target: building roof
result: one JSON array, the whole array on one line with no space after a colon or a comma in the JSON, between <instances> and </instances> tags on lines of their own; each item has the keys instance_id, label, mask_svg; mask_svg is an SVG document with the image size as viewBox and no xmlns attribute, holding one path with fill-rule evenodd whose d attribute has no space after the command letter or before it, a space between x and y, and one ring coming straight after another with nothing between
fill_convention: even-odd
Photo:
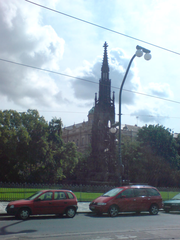
<instances>
[{"instance_id":1,"label":"building roof","mask_svg":"<svg viewBox=\"0 0 180 240\"><path fill-rule=\"evenodd\" d=\"M122 130L132 131L136 131L136 132L142 127L138 127L137 125L132 125L122 124L121 127Z\"/></svg>"},{"instance_id":2,"label":"building roof","mask_svg":"<svg viewBox=\"0 0 180 240\"><path fill-rule=\"evenodd\" d=\"M90 114L94 114L94 111L95 107L93 107L89 110L88 115Z\"/></svg>"},{"instance_id":3,"label":"building roof","mask_svg":"<svg viewBox=\"0 0 180 240\"><path fill-rule=\"evenodd\" d=\"M85 127L88 126L88 121L85 122L84 120L84 122L76 124L66 127L63 128L63 130L73 130L75 128Z\"/></svg>"}]
</instances>

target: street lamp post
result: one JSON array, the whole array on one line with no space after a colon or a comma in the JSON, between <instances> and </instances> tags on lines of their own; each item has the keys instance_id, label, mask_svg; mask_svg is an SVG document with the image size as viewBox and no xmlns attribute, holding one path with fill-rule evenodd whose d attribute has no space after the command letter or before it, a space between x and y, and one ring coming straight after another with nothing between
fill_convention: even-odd
<instances>
[{"instance_id":1,"label":"street lamp post","mask_svg":"<svg viewBox=\"0 0 180 240\"><path fill-rule=\"evenodd\" d=\"M122 163L121 148L121 99L123 86L124 84L128 73L131 65L135 57L140 57L145 53L144 57L146 61L151 59L151 55L150 53L151 51L142 47L137 45L136 47L137 51L136 52L131 59L128 66L122 82L121 85L119 93L119 158L120 172L119 181L119 185L122 186L122 179L123 169L124 167Z\"/></svg>"}]
</instances>

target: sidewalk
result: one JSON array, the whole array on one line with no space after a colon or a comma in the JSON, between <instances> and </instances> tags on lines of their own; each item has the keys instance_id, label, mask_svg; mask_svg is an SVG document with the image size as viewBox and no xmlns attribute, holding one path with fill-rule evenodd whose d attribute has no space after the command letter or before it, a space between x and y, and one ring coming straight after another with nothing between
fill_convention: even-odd
<instances>
[{"instance_id":1,"label":"sidewalk","mask_svg":"<svg viewBox=\"0 0 180 240\"><path fill-rule=\"evenodd\" d=\"M89 203L91 202L78 202L78 208L77 213L82 213L91 212L89 209ZM0 202L0 215L2 215L6 214L6 213L5 209L7 205L9 202Z\"/></svg>"},{"instance_id":2,"label":"sidewalk","mask_svg":"<svg viewBox=\"0 0 180 240\"><path fill-rule=\"evenodd\" d=\"M5 209L8 203L9 202L0 202L0 216L2 214L6 214L6 213Z\"/></svg>"}]
</instances>

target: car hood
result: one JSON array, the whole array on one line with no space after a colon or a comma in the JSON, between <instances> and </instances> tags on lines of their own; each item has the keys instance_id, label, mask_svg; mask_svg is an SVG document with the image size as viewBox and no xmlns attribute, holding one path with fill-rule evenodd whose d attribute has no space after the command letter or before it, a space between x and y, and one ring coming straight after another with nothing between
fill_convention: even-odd
<instances>
[{"instance_id":1,"label":"car hood","mask_svg":"<svg viewBox=\"0 0 180 240\"><path fill-rule=\"evenodd\" d=\"M180 204L180 200L168 200L166 201L162 202L165 204Z\"/></svg>"},{"instance_id":2,"label":"car hood","mask_svg":"<svg viewBox=\"0 0 180 240\"><path fill-rule=\"evenodd\" d=\"M114 197L105 197L101 196L92 201L95 203L100 203L98 202L102 203L106 203L112 199Z\"/></svg>"},{"instance_id":3,"label":"car hood","mask_svg":"<svg viewBox=\"0 0 180 240\"><path fill-rule=\"evenodd\" d=\"M28 204L32 202L32 200L24 200L26 199L22 200L11 201L8 205L15 205Z\"/></svg>"}]
</instances>

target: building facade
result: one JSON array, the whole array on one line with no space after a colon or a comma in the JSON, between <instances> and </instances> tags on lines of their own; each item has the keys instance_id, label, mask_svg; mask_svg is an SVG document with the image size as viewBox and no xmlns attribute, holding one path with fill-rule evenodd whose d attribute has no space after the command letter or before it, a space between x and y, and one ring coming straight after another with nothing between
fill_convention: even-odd
<instances>
[{"instance_id":1,"label":"building facade","mask_svg":"<svg viewBox=\"0 0 180 240\"><path fill-rule=\"evenodd\" d=\"M62 130L62 138L65 143L70 142L74 142L76 145L79 152L84 153L90 147L91 143L92 130L92 126L94 114L94 108L93 108L89 111L88 116L88 121L85 121L81 123L75 124L71 126L65 127Z\"/></svg>"}]
</instances>

